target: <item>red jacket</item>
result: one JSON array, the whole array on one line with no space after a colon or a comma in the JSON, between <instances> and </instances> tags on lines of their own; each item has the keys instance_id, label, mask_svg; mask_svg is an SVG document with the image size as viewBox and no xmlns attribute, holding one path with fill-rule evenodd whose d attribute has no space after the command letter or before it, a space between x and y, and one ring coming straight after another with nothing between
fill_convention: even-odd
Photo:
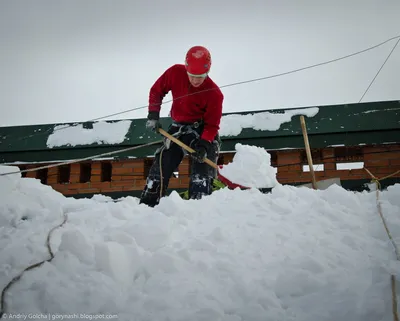
<instances>
[{"instance_id":1,"label":"red jacket","mask_svg":"<svg viewBox=\"0 0 400 321\"><path fill-rule=\"evenodd\" d=\"M191 85L184 65L176 64L166 70L157 80L151 88L149 95L149 112L159 112L161 108L161 103L166 94L171 90L173 99L171 110L171 117L175 122L190 123L202 120L204 121L204 130L200 138L210 141L212 141L218 132L222 115L222 106L224 97L218 86L208 77L205 80L200 86L196 88Z\"/></svg>"}]
</instances>

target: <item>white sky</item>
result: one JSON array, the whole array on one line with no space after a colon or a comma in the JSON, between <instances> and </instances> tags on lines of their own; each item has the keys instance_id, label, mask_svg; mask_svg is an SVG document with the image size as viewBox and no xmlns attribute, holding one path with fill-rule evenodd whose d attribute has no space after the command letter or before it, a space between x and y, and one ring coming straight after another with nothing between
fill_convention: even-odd
<instances>
[{"instance_id":1,"label":"white sky","mask_svg":"<svg viewBox=\"0 0 400 321\"><path fill-rule=\"evenodd\" d=\"M147 104L149 88L164 70L174 63L182 63L187 49L193 45L201 44L209 47L213 58L211 77L221 86L236 82L262 77L333 59L368 47L400 34L400 2L396 0L359 0L315 1L278 0L218 1L148 0L90 1L74 0L54 1L46 0L26 1L18 0L8 1L2 0L0 6L0 126L78 121L85 121ZM397 41L393 40L381 47L343 61L290 75L258 82L224 88L225 101L224 112L286 108L357 102ZM400 44L394 52L363 101L400 99ZM113 119L146 117L146 108L113 117ZM170 103L163 106L162 117L168 114Z\"/></svg>"}]
</instances>

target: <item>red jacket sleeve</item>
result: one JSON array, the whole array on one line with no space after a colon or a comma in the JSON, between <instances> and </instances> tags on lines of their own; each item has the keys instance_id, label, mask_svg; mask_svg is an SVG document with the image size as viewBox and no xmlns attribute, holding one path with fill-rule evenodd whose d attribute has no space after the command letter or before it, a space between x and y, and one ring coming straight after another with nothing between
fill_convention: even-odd
<instances>
[{"instance_id":1,"label":"red jacket sleeve","mask_svg":"<svg viewBox=\"0 0 400 321\"><path fill-rule=\"evenodd\" d=\"M171 89L171 83L172 83L171 79L173 66L172 66L165 71L156 81L151 88L149 94L149 112L160 112L162 100L168 93Z\"/></svg>"},{"instance_id":2,"label":"red jacket sleeve","mask_svg":"<svg viewBox=\"0 0 400 321\"><path fill-rule=\"evenodd\" d=\"M201 138L210 142L214 139L217 134L220 127L220 123L222 115L223 103L224 95L219 91L217 91L212 94L212 98L208 105L205 113L203 118L204 122L204 129Z\"/></svg>"}]
</instances>

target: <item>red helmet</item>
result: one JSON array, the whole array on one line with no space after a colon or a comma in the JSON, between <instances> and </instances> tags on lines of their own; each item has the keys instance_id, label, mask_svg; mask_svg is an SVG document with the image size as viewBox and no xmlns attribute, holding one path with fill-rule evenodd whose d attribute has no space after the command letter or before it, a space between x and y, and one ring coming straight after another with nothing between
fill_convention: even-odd
<instances>
[{"instance_id":1,"label":"red helmet","mask_svg":"<svg viewBox=\"0 0 400 321\"><path fill-rule=\"evenodd\" d=\"M196 76L205 76L209 72L211 65L211 56L209 50L202 46L194 46L188 50L186 55L185 64L187 72L191 75Z\"/></svg>"}]
</instances>

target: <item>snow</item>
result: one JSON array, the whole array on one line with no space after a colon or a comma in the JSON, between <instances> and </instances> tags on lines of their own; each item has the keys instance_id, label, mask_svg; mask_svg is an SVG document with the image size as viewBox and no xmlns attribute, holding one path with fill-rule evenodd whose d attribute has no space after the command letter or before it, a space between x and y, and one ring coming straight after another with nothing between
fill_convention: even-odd
<instances>
[{"instance_id":1,"label":"snow","mask_svg":"<svg viewBox=\"0 0 400 321\"><path fill-rule=\"evenodd\" d=\"M235 146L235 154L232 162L223 166L219 172L225 177L234 183L241 184L242 186L258 188L271 188L278 184L276 177L277 169L274 167L270 166L271 162L271 156L264 148L237 143Z\"/></svg>"},{"instance_id":2,"label":"snow","mask_svg":"<svg viewBox=\"0 0 400 321\"><path fill-rule=\"evenodd\" d=\"M93 123L93 128L91 129L83 128L83 124L73 125L74 126L59 125L55 126L52 134L48 136L47 147L51 148L61 146L69 146L86 145L95 143L100 144L118 144L124 141L130 127L132 121L128 120L122 120L124 121L110 122L101 121Z\"/></svg>"},{"instance_id":3,"label":"snow","mask_svg":"<svg viewBox=\"0 0 400 321\"><path fill-rule=\"evenodd\" d=\"M392 320L390 274L399 272L400 267L377 211L375 192L354 193L334 185L323 191L276 184L271 193L265 194L256 189L219 190L201 200L184 200L174 191L154 208L139 204L136 197L127 197L114 201L105 195L97 195L90 199L67 198L34 178L21 178L19 174L0 176L0 285L1 289L28 266L50 258L45 244L49 231L62 223L65 215L68 222L53 231L50 242L55 258L28 272L6 292L6 316L16 315L27 316L32 320L71 318L78 320L101 318L142 321L159 320L218 320L222 321L293 320L299 321L340 320ZM381 193L382 208L394 240L400 241L399 195L400 187L399 183ZM232 164L241 162L244 155L257 155L257 148L237 144L238 156ZM249 174L261 173L257 161L268 157L248 157L256 165L248 167ZM12 172L17 168L2 166L0 172Z\"/></svg>"},{"instance_id":4,"label":"snow","mask_svg":"<svg viewBox=\"0 0 400 321\"><path fill-rule=\"evenodd\" d=\"M96 143L99 144L119 144L124 141L131 125L132 121L128 120L112 122L101 121L93 123L93 128L84 128L82 124L76 124L68 126L62 124L55 126L52 134L50 134L47 140L47 147L51 148L63 146L68 146L87 145ZM319 111L318 107L286 110L279 113L264 112L254 113L250 113L245 115L237 114L226 115L222 117L219 132L220 136L236 136L240 134L243 129L250 128L257 130L261 130L274 131L278 130L283 123L290 122L293 116L300 115L311 117L315 116ZM141 135L139 138L143 138Z\"/></svg>"},{"instance_id":5,"label":"snow","mask_svg":"<svg viewBox=\"0 0 400 321\"><path fill-rule=\"evenodd\" d=\"M336 163L336 166L337 170L362 169L364 168L364 162L346 162L344 163Z\"/></svg>"},{"instance_id":6,"label":"snow","mask_svg":"<svg viewBox=\"0 0 400 321\"><path fill-rule=\"evenodd\" d=\"M77 124L68 126L64 125L59 125L55 126L52 134L50 134L47 140L47 147L51 148L63 146L72 146L94 144L118 144L124 141L131 125L131 120L123 120L122 121L110 122L102 121L93 123L93 129L83 128L83 124ZM310 108L286 110L280 113L263 112L257 113L252 113L244 115L236 114L222 116L219 133L222 136L236 136L240 134L243 129L250 128L257 130L261 130L274 131L278 130L283 123L290 122L293 116L300 115L311 117L315 116L319 111L318 107ZM143 138L141 135L139 138Z\"/></svg>"},{"instance_id":7,"label":"snow","mask_svg":"<svg viewBox=\"0 0 400 321\"><path fill-rule=\"evenodd\" d=\"M300 115L311 117L315 116L319 111L319 107L311 107L313 108L298 109L286 110L281 113L262 112L256 113L251 113L244 115L236 114L226 115L222 117L221 121L219 134L222 136L236 136L240 134L243 129L250 128L256 130L263 130L274 131L278 130L283 123L290 122L293 116Z\"/></svg>"},{"instance_id":8,"label":"snow","mask_svg":"<svg viewBox=\"0 0 400 321\"><path fill-rule=\"evenodd\" d=\"M367 111L361 112L366 114L368 113L381 112L381 110L369 110ZM400 108L386 108L388 109L384 109L384 111L400 110Z\"/></svg>"}]
</instances>

